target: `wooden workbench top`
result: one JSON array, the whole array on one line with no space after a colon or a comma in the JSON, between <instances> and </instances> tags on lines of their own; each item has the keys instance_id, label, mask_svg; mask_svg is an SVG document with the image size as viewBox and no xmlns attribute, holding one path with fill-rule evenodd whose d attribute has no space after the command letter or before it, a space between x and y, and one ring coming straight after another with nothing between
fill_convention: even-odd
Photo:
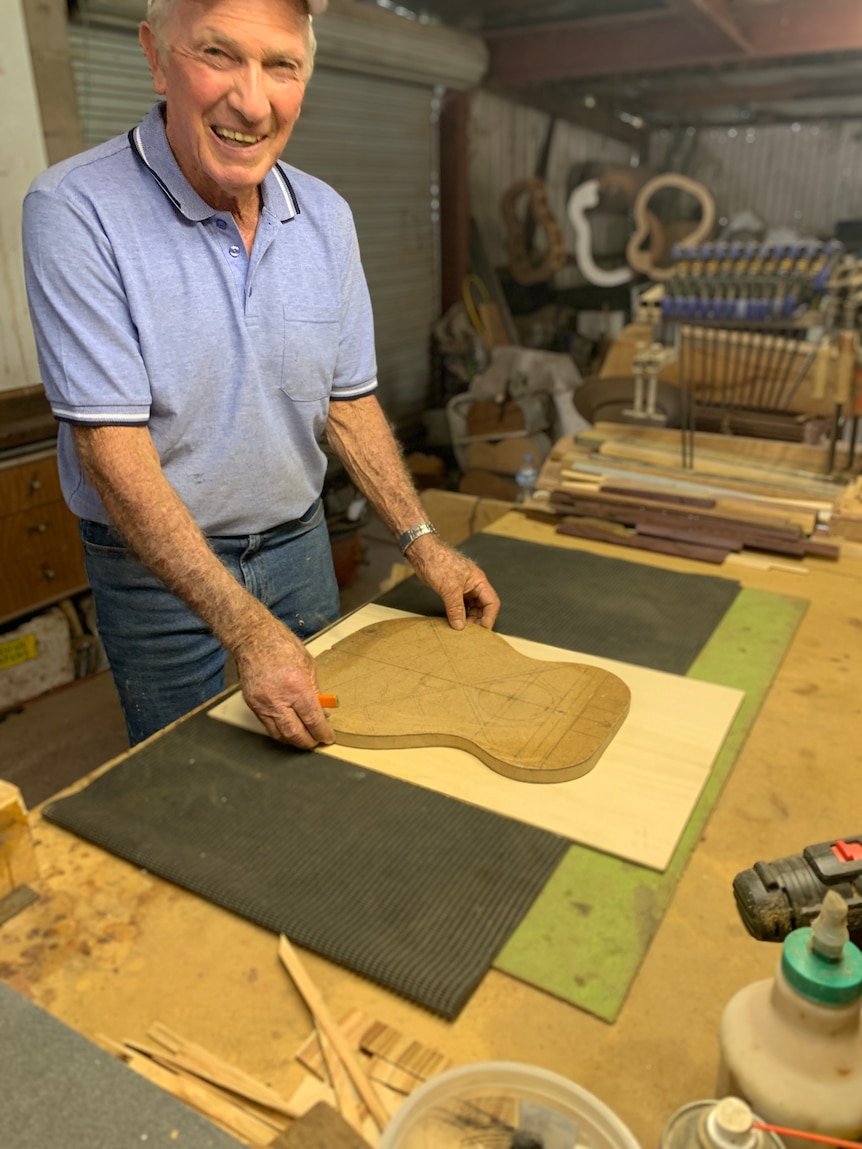
<instances>
[{"instance_id":1,"label":"wooden workbench top","mask_svg":"<svg viewBox=\"0 0 862 1149\"><path fill-rule=\"evenodd\" d=\"M326 961L307 954L307 966L336 1015L356 1007L447 1053L457 1063L494 1059L524 1061L561 1073L597 1095L626 1122L645 1148L655 1146L667 1120L681 1105L715 1095L720 1011L737 988L772 973L780 950L749 939L736 914L730 883L737 872L755 862L799 852L807 844L860 832L854 818L862 758L858 656L862 634L862 561L808 559L806 576L735 568L722 572L748 586L809 599L811 603L616 1023L612 1026L493 970L455 1023L444 1022ZM0 975L84 1035L142 1039L155 1019L287 1092L301 1077L292 1054L310 1029L309 1015L278 963L276 937L43 822L37 810L31 816L40 870L39 900L0 928ZM514 514L488 529L553 544L553 527ZM639 562L692 572L706 569L693 562L639 553ZM583 549L620 558L612 546L572 540Z\"/></svg>"}]
</instances>

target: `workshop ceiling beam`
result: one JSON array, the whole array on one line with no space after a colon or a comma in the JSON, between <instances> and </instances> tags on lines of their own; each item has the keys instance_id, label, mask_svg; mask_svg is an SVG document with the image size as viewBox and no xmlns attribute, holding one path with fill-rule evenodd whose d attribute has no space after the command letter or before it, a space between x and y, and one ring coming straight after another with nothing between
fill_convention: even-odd
<instances>
[{"instance_id":1,"label":"workshop ceiling beam","mask_svg":"<svg viewBox=\"0 0 862 1149\"><path fill-rule=\"evenodd\" d=\"M660 90L647 88L639 96L642 112L659 111L681 111L697 108L745 106L756 104L780 103L803 100L857 97L862 93L859 78L845 77L839 82L813 81L784 81L773 84L741 85L715 84L708 87L696 86Z\"/></svg>"},{"instance_id":2,"label":"workshop ceiling beam","mask_svg":"<svg viewBox=\"0 0 862 1149\"><path fill-rule=\"evenodd\" d=\"M742 31L728 8L727 0L665 0L666 7L672 12L677 12L685 18L703 19L718 27L730 41L743 51L746 56L755 54L754 47Z\"/></svg>"},{"instance_id":3,"label":"workshop ceiling beam","mask_svg":"<svg viewBox=\"0 0 862 1149\"><path fill-rule=\"evenodd\" d=\"M644 151L648 145L648 132L645 124L640 128L636 128L600 103L592 107L586 106L582 96L571 96L548 87L536 86L518 90L509 90L499 93L526 106L554 115L568 123L627 144L639 151Z\"/></svg>"},{"instance_id":4,"label":"workshop ceiling beam","mask_svg":"<svg viewBox=\"0 0 862 1149\"><path fill-rule=\"evenodd\" d=\"M862 4L857 0L819 0L815 5L805 0L785 0L781 3L737 6L734 20L752 53L747 56L714 21L696 22L682 12L648 12L638 16L593 19L561 23L531 32L484 33L491 49L488 82L509 87L543 83L548 81L702 66L744 60L765 59L862 50Z\"/></svg>"}]
</instances>

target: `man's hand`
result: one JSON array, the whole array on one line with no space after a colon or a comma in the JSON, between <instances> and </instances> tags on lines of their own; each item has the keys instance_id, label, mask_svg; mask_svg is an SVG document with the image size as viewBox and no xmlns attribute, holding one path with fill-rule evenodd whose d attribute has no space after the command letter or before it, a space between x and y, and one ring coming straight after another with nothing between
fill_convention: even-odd
<instances>
[{"instance_id":1,"label":"man's hand","mask_svg":"<svg viewBox=\"0 0 862 1149\"><path fill-rule=\"evenodd\" d=\"M331 744L336 739L317 698L318 688L316 667L313 657L291 631L272 615L266 619L258 619L254 629L233 648L245 701L264 726L271 737L304 750L312 749L320 743Z\"/></svg>"},{"instance_id":2,"label":"man's hand","mask_svg":"<svg viewBox=\"0 0 862 1149\"><path fill-rule=\"evenodd\" d=\"M449 623L455 629L462 629L467 621L492 629L499 612L500 600L483 571L478 566L433 535L424 535L411 544L405 556L422 582L438 593L443 601Z\"/></svg>"}]
</instances>

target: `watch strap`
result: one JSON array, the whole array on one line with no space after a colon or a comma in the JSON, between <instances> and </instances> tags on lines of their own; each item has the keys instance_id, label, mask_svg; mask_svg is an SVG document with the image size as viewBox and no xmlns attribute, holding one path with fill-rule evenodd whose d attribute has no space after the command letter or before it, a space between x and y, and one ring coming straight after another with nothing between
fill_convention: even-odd
<instances>
[{"instance_id":1,"label":"watch strap","mask_svg":"<svg viewBox=\"0 0 862 1149\"><path fill-rule=\"evenodd\" d=\"M410 545L420 537L429 534L438 534L437 530L430 521L425 521L412 527L400 535L398 542L402 555L405 554Z\"/></svg>"}]
</instances>

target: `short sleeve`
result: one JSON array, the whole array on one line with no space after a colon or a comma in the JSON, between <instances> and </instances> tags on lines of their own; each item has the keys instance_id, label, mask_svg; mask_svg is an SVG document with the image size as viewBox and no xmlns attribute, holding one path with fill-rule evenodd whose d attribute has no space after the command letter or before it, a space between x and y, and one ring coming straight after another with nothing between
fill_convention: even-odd
<instances>
[{"instance_id":1,"label":"short sleeve","mask_svg":"<svg viewBox=\"0 0 862 1149\"><path fill-rule=\"evenodd\" d=\"M342 315L339 352L333 380L332 399L357 398L375 391L377 384L377 371L372 304L361 262L359 244L351 213L344 203L344 217L342 222L346 232L346 250L341 276L341 309Z\"/></svg>"},{"instance_id":2,"label":"short sleeve","mask_svg":"<svg viewBox=\"0 0 862 1149\"><path fill-rule=\"evenodd\" d=\"M91 204L73 203L58 190L32 190L24 201L23 234L26 287L43 382L55 416L67 422L96 423L144 424L148 421L152 396L121 274L110 243Z\"/></svg>"}]
</instances>

